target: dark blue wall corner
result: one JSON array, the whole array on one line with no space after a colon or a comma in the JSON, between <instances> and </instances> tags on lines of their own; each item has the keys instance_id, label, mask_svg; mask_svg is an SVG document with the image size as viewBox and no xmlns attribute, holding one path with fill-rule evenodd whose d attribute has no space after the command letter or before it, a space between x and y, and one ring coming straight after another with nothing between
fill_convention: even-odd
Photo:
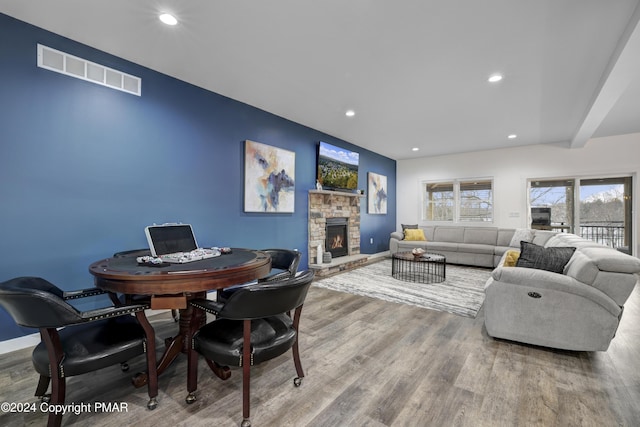
<instances>
[{"instance_id":1,"label":"dark blue wall corner","mask_svg":"<svg viewBox=\"0 0 640 427\"><path fill-rule=\"evenodd\" d=\"M395 229L395 161L258 109L202 89L0 14L0 149L0 222L3 231L0 240L0 282L16 276L41 276L67 290L93 286L88 264L122 250L147 247L143 229L148 224L178 221L193 224L200 246L267 247L297 248L304 252L307 246L308 191L315 185L316 145L321 140L360 152L359 186L366 189L367 171L387 175L389 191L387 215L369 215L363 198L361 217L361 253L372 253L387 250L389 233ZM290 214L260 214L243 212L244 140L251 140L296 152L295 212ZM36 47L38 43L142 78L142 96L131 95L37 67ZM0 308L0 341L35 331L18 327ZM304 253L301 265L307 266L308 256Z\"/></svg>"}]
</instances>

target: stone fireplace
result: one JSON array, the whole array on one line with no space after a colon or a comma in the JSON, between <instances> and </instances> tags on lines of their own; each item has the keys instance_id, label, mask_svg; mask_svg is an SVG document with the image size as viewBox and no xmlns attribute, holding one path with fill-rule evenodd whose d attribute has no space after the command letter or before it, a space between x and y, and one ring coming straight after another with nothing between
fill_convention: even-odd
<instances>
[{"instance_id":1,"label":"stone fireplace","mask_svg":"<svg viewBox=\"0 0 640 427\"><path fill-rule=\"evenodd\" d=\"M323 251L331 252L333 258L360 254L360 195L356 194L322 190L310 190L309 195L309 210L308 257L310 265L317 260L317 246L321 245ZM339 232L342 237L336 237ZM342 246L339 248L332 246Z\"/></svg>"}]
</instances>

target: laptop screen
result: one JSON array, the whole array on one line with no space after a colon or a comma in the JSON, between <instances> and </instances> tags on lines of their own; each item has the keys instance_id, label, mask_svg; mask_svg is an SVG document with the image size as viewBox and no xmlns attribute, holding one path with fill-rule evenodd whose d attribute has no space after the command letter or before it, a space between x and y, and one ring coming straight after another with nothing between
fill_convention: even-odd
<instances>
[{"instance_id":1,"label":"laptop screen","mask_svg":"<svg viewBox=\"0 0 640 427\"><path fill-rule=\"evenodd\" d=\"M169 254L179 252L189 252L198 248L191 226L187 224L179 224L177 225L171 225L149 226L145 228L148 242L153 256Z\"/></svg>"}]
</instances>

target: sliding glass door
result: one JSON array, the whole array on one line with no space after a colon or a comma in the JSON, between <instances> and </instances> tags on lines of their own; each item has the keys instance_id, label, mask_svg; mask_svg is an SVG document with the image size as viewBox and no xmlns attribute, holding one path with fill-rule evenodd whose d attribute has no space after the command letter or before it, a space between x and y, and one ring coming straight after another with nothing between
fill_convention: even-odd
<instances>
[{"instance_id":1,"label":"sliding glass door","mask_svg":"<svg viewBox=\"0 0 640 427\"><path fill-rule=\"evenodd\" d=\"M532 218L532 227L574 233L591 240L616 248L621 251L628 252L632 241L632 176L580 179L580 178L529 180L529 201ZM541 215L550 211L550 221L546 224L539 220Z\"/></svg>"},{"instance_id":2,"label":"sliding glass door","mask_svg":"<svg viewBox=\"0 0 640 427\"><path fill-rule=\"evenodd\" d=\"M580 180L580 235L591 240L628 252L631 243L631 177L621 177L619 178L591 179Z\"/></svg>"},{"instance_id":3,"label":"sliding glass door","mask_svg":"<svg viewBox=\"0 0 640 427\"><path fill-rule=\"evenodd\" d=\"M530 182L530 212L543 207L550 208L551 212L550 224L539 226L535 223L533 228L549 229L566 232L572 232L574 221L574 195L575 181L571 179L560 179L556 180L536 180Z\"/></svg>"}]
</instances>

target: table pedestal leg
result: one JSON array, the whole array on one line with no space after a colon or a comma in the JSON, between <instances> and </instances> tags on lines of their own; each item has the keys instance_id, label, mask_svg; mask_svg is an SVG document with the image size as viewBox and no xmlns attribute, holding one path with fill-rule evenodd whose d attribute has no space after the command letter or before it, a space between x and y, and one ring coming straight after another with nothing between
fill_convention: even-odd
<instances>
[{"instance_id":1,"label":"table pedestal leg","mask_svg":"<svg viewBox=\"0 0 640 427\"><path fill-rule=\"evenodd\" d=\"M231 369L227 366L222 366L217 363L206 358L205 359L205 360L212 372L222 380L226 380L230 378L231 374Z\"/></svg>"},{"instance_id":2,"label":"table pedestal leg","mask_svg":"<svg viewBox=\"0 0 640 427\"><path fill-rule=\"evenodd\" d=\"M157 375L160 376L166 369L177 357L181 353L187 353L187 344L185 340L188 335L192 311L192 307L189 304L186 309L180 309L179 332L175 337L165 339L165 350L157 365ZM134 377L132 381L135 387L138 388L147 384L147 377L146 373L139 373Z\"/></svg>"}]
</instances>

